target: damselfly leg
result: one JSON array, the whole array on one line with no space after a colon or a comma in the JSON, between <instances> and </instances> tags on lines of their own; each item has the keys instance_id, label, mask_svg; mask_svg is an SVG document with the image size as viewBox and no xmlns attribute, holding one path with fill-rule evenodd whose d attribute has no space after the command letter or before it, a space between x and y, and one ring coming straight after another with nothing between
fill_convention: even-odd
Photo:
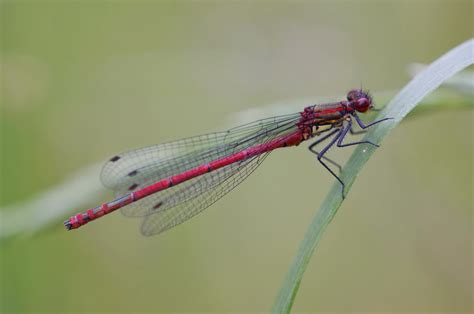
<instances>
[{"instance_id":1,"label":"damselfly leg","mask_svg":"<svg viewBox=\"0 0 474 314\"><path fill-rule=\"evenodd\" d=\"M322 160L325 160L338 168L340 174L342 171L342 167L336 162L324 156L335 143L336 146L341 148L361 144L369 144L379 148L379 145L370 141L357 141L349 143L343 143L344 140L347 134L350 133L354 135L357 134L365 133L367 128L374 125L393 118L385 118L365 125L361 119L355 114L351 116L354 117L358 125L363 129L360 131L354 131L353 128L352 118L345 120L348 122L346 124L339 128L334 129L329 133L311 144L308 148L312 153L316 154L318 160L340 183L342 187L342 197L345 198L345 185L341 178ZM333 136L333 138L319 153L315 148L317 145L325 141Z\"/></svg>"},{"instance_id":2,"label":"damselfly leg","mask_svg":"<svg viewBox=\"0 0 474 314\"><path fill-rule=\"evenodd\" d=\"M334 135L336 133L340 131L339 129L332 129L330 133L327 134L310 145L308 148L311 152L318 156L320 153L313 148L317 146L317 145L323 142ZM338 168L338 172L341 173L342 171L342 167L336 162L329 158L325 156L322 156L322 158L333 165Z\"/></svg>"},{"instance_id":3,"label":"damselfly leg","mask_svg":"<svg viewBox=\"0 0 474 314\"><path fill-rule=\"evenodd\" d=\"M379 145L374 143L370 141L358 141L344 144L342 143L345 137L349 131L350 130L352 129L352 120L348 120L347 123L347 124L342 130L341 134L338 139L337 144L337 146L341 148L360 144L370 144L376 147L379 147Z\"/></svg>"},{"instance_id":4,"label":"damselfly leg","mask_svg":"<svg viewBox=\"0 0 474 314\"><path fill-rule=\"evenodd\" d=\"M364 123L358 116L359 115L355 114L353 116L358 124L362 129L365 129L379 123L384 121L394 119L392 118L386 118L375 121L370 123L366 125Z\"/></svg>"},{"instance_id":5,"label":"damselfly leg","mask_svg":"<svg viewBox=\"0 0 474 314\"><path fill-rule=\"evenodd\" d=\"M337 142L341 135L344 131L344 129L335 129L334 131L329 134L332 135L336 134L330 142L317 154L317 158L318 160L326 169L328 171L339 181L342 186L342 195L343 199L345 197L344 193L344 189L345 185L344 183L336 174L322 159L324 158L324 154ZM312 144L310 150L314 152L312 149L314 146L322 142L321 140L325 140L331 136L325 136L325 137L318 141Z\"/></svg>"},{"instance_id":6,"label":"damselfly leg","mask_svg":"<svg viewBox=\"0 0 474 314\"><path fill-rule=\"evenodd\" d=\"M392 118L386 118L376 121L373 122L367 125L365 125L361 119L356 115L354 115L354 117L356 121L362 130L357 130L356 132L353 127L350 129L350 133L353 135L357 135L366 133L367 131L366 129L371 126L387 120L394 119ZM376 110L379 111L380 111L380 109Z\"/></svg>"}]
</instances>

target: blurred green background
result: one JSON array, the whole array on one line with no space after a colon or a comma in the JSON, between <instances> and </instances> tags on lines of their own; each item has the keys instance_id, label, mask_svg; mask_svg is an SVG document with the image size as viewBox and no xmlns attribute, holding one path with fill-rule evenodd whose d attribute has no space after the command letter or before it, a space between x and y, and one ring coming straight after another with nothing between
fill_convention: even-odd
<instances>
[{"instance_id":1,"label":"blurred green background","mask_svg":"<svg viewBox=\"0 0 474 314\"><path fill-rule=\"evenodd\" d=\"M1 68L2 78L1 111L1 207L25 200L61 182L69 173L121 151L230 127L224 122L238 111L289 99L345 94L348 89L362 85L374 91L395 90L407 83L406 66L412 62L428 63L472 35L472 1L413 1L211 2L1 1ZM199 216L160 236L147 238L139 234L139 220L127 219L117 213L75 232L65 232L60 216L56 224L32 235L17 236L0 242L1 272L0 309L2 313L199 312L260 312L269 311L305 230L333 180L304 146L275 152L245 183ZM408 311L469 312L472 308L472 212L473 110L431 112L408 120L395 129L364 170L325 235L308 268L294 306L294 312L389 312ZM333 153L336 159L344 160L351 149ZM98 204L85 200L83 209ZM104 193L104 201L113 196Z\"/></svg>"}]
</instances>

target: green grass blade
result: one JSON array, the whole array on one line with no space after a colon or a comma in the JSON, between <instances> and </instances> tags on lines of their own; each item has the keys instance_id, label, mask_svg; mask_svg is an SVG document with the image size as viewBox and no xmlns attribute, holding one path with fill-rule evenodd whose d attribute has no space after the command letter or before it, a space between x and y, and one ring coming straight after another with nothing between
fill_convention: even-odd
<instances>
[{"instance_id":1,"label":"green grass blade","mask_svg":"<svg viewBox=\"0 0 474 314\"><path fill-rule=\"evenodd\" d=\"M454 74L474 63L474 40L471 39L450 51L431 64L411 81L394 97L379 115L378 119L389 117L394 119L376 125L369 130L364 139L379 143L425 96L433 91ZM278 295L272 310L273 313L289 313L293 304L304 273L312 255L326 227L332 220L343 201L341 195L341 186L336 182L332 187L310 225L301 244L298 252L292 263ZM344 168L342 178L346 185L346 193L349 191L358 174L376 149L369 145L359 145L349 159Z\"/></svg>"}]
</instances>

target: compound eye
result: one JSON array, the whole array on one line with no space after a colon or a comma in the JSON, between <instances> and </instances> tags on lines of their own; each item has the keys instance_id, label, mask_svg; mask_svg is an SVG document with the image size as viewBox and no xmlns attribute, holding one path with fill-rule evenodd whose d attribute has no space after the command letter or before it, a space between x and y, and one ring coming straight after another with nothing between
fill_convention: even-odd
<instances>
[{"instance_id":1,"label":"compound eye","mask_svg":"<svg viewBox=\"0 0 474 314\"><path fill-rule=\"evenodd\" d=\"M360 112L365 112L369 109L370 105L370 103L368 99L366 98L361 98L357 100L356 110Z\"/></svg>"}]
</instances>

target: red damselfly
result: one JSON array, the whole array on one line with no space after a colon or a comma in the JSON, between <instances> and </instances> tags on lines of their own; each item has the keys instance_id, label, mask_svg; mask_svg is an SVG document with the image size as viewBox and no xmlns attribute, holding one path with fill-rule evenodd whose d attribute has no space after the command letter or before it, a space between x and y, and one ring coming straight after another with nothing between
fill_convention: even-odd
<instances>
[{"instance_id":1,"label":"red damselfly","mask_svg":"<svg viewBox=\"0 0 474 314\"><path fill-rule=\"evenodd\" d=\"M341 184L344 198L344 183L328 165L328 163L340 169L339 165L324 155L334 146L343 147L360 144L378 145L369 141L342 143L348 133L353 133L353 119L363 130L388 118L378 120L366 125L358 116L358 112L363 113L373 108L372 99L369 93L360 89L354 89L347 94L347 100L332 103L318 104L306 107L302 112L260 120L224 132L207 134L130 151L115 156L106 163L101 174L101 180L105 186L116 191L119 198L71 217L64 223L68 230L74 229L120 208L126 216L145 216L141 230L144 235L151 235L161 233L191 218L215 202L234 188L256 169L270 152L278 148L298 145L302 142L323 135L309 146L309 150L316 155L318 160ZM327 144L319 151L315 149L317 145L328 140Z\"/></svg>"}]
</instances>

